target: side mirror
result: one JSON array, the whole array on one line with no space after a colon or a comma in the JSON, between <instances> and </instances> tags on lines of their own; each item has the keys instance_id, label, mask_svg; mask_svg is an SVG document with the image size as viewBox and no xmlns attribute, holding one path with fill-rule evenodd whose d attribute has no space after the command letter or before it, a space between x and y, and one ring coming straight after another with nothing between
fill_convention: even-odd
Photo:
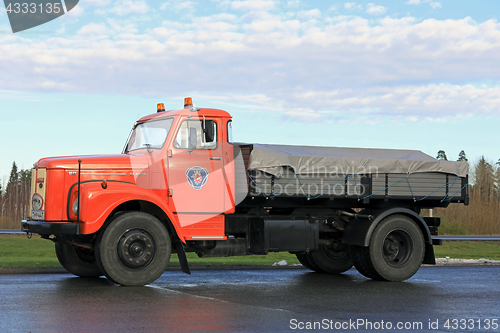
<instances>
[{"instance_id":1,"label":"side mirror","mask_svg":"<svg viewBox=\"0 0 500 333\"><path fill-rule=\"evenodd\" d=\"M197 143L197 132L196 128L193 128L193 127L189 129L189 149L191 150L196 149Z\"/></svg>"}]
</instances>

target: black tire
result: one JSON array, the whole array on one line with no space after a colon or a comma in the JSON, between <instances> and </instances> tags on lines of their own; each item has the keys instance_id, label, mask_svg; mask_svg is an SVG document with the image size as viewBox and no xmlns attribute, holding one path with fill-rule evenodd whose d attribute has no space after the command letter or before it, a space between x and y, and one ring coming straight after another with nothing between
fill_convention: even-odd
<instances>
[{"instance_id":1,"label":"black tire","mask_svg":"<svg viewBox=\"0 0 500 333\"><path fill-rule=\"evenodd\" d=\"M334 240L333 244L329 246L325 245L320 245L318 251L312 252L306 255L308 260L312 267L316 267L317 269L312 268L318 272L333 274L339 274L344 272L353 267L353 261L351 260L348 246L342 243L340 238Z\"/></svg>"},{"instance_id":2,"label":"black tire","mask_svg":"<svg viewBox=\"0 0 500 333\"><path fill-rule=\"evenodd\" d=\"M358 271L360 273L366 277L372 279L381 279L380 275L376 272L371 264L370 259L369 247L365 247L350 245L349 250L350 248L350 254L353 261L355 267Z\"/></svg>"},{"instance_id":3,"label":"black tire","mask_svg":"<svg viewBox=\"0 0 500 333\"><path fill-rule=\"evenodd\" d=\"M319 269L318 267L314 267L309 261L307 257L308 257L308 254L296 254L296 256L299 262L305 267L309 269L314 271L318 271Z\"/></svg>"},{"instance_id":4,"label":"black tire","mask_svg":"<svg viewBox=\"0 0 500 333\"><path fill-rule=\"evenodd\" d=\"M116 216L99 234L96 241L96 255L97 263L108 279L119 284L129 286L139 286L148 284L159 278L163 273L168 265L171 253L171 238L165 226L156 218L149 214L141 212L128 212Z\"/></svg>"},{"instance_id":5,"label":"black tire","mask_svg":"<svg viewBox=\"0 0 500 333\"><path fill-rule=\"evenodd\" d=\"M64 243L55 243L55 249L58 260L63 267L71 273L77 276L88 278L95 278L103 275L103 274L96 262L94 251Z\"/></svg>"},{"instance_id":6,"label":"black tire","mask_svg":"<svg viewBox=\"0 0 500 333\"><path fill-rule=\"evenodd\" d=\"M409 217L402 215L394 215L386 218L376 227L371 237L369 251L369 257L365 257L368 273L376 272L374 279L378 280L393 281L403 281L408 279L414 275L419 269L422 263L425 253L425 247L423 234L418 225Z\"/></svg>"}]
</instances>

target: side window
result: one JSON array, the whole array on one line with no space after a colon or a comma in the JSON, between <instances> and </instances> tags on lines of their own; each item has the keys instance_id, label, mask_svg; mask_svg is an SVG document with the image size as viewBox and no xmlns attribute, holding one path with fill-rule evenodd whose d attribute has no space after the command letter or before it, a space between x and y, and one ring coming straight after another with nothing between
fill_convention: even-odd
<instances>
[{"instance_id":1,"label":"side window","mask_svg":"<svg viewBox=\"0 0 500 333\"><path fill-rule=\"evenodd\" d=\"M232 125L232 120L229 120L227 123L227 139L228 143L233 143Z\"/></svg>"},{"instance_id":2,"label":"side window","mask_svg":"<svg viewBox=\"0 0 500 333\"><path fill-rule=\"evenodd\" d=\"M217 149L217 123L212 120L186 120L182 122L178 132L174 141L174 147L180 149ZM190 148L190 139L193 145Z\"/></svg>"}]
</instances>

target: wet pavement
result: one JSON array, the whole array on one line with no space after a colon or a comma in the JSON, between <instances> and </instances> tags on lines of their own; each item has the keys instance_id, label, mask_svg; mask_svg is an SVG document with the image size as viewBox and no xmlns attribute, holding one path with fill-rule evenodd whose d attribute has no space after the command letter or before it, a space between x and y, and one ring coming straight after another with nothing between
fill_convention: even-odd
<instances>
[{"instance_id":1,"label":"wet pavement","mask_svg":"<svg viewBox=\"0 0 500 333\"><path fill-rule=\"evenodd\" d=\"M283 269L194 270L190 276L178 271L167 271L159 280L145 287L123 287L115 285L105 279L84 279L65 274L0 275L0 332L171 332L188 331L211 332L283 332L308 331L313 327L320 331L395 331L470 332L475 331L500 332L500 286L498 282L500 266L477 266L451 267L422 267L416 275L408 281L399 283L381 282L366 279L353 270L339 276L317 274L301 268Z\"/></svg>"}]
</instances>

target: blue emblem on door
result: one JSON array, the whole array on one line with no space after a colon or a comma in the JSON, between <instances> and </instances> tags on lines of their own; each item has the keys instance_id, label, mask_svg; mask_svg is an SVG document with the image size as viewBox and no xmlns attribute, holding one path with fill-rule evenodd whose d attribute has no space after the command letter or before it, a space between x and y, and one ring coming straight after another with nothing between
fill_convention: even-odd
<instances>
[{"instance_id":1,"label":"blue emblem on door","mask_svg":"<svg viewBox=\"0 0 500 333\"><path fill-rule=\"evenodd\" d=\"M188 168L185 173L187 178L188 183L196 190L198 190L202 188L207 182L209 173L207 169L199 166L193 166L195 167Z\"/></svg>"}]
</instances>

